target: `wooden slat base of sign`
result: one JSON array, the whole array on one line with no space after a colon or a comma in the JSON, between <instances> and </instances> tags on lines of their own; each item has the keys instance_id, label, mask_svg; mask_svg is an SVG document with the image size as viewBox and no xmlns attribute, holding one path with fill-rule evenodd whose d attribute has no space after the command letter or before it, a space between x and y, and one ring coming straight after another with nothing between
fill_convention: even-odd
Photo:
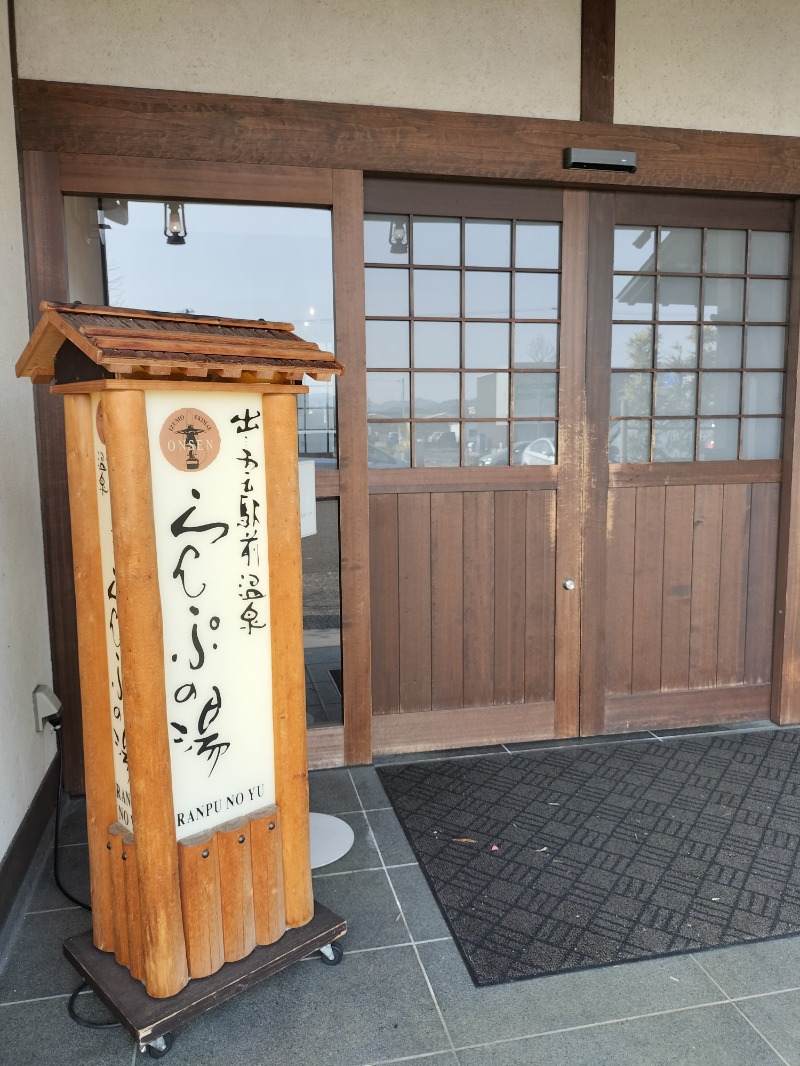
<instances>
[{"instance_id":1,"label":"wooden slat base of sign","mask_svg":"<svg viewBox=\"0 0 800 1066\"><path fill-rule=\"evenodd\" d=\"M214 974L199 980L192 980L176 995L161 1000L149 997L141 983L133 979L126 968L116 963L112 955L93 948L91 930L63 942L63 950L66 957L127 1031L141 1043L148 1043L180 1028L209 1010L345 935L347 923L317 902L312 920L301 928L289 929L276 944L257 948L243 960L226 964Z\"/></svg>"}]
</instances>

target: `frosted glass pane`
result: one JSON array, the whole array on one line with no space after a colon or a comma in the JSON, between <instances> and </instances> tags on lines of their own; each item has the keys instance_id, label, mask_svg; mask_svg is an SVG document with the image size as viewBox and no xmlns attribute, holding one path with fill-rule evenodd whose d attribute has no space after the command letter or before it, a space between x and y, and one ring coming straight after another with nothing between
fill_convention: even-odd
<instances>
[{"instance_id":1,"label":"frosted glass pane","mask_svg":"<svg viewBox=\"0 0 800 1066\"><path fill-rule=\"evenodd\" d=\"M392 270L384 268L367 268L365 272L365 287L366 315L371 316L409 316L408 269Z\"/></svg>"},{"instance_id":2,"label":"frosted glass pane","mask_svg":"<svg viewBox=\"0 0 800 1066\"><path fill-rule=\"evenodd\" d=\"M681 228L667 229L661 228L660 233L658 260L658 271L666 272L699 273L701 266L701 250L702 230L692 228Z\"/></svg>"},{"instance_id":3,"label":"frosted glass pane","mask_svg":"<svg viewBox=\"0 0 800 1066\"><path fill-rule=\"evenodd\" d=\"M471 271L465 274L465 317L474 318L510 318L510 273Z\"/></svg>"},{"instance_id":4,"label":"frosted glass pane","mask_svg":"<svg viewBox=\"0 0 800 1066\"><path fill-rule=\"evenodd\" d=\"M515 418L542 418L554 417L557 413L557 375L537 373L513 374L513 413Z\"/></svg>"},{"instance_id":5,"label":"frosted glass pane","mask_svg":"<svg viewBox=\"0 0 800 1066\"><path fill-rule=\"evenodd\" d=\"M516 229L515 267L522 269L558 269L560 262L560 224L553 223L517 222Z\"/></svg>"},{"instance_id":6,"label":"frosted glass pane","mask_svg":"<svg viewBox=\"0 0 800 1066\"><path fill-rule=\"evenodd\" d=\"M758 373L744 373L743 398L743 409L745 414L782 414L783 373L756 372Z\"/></svg>"},{"instance_id":7,"label":"frosted glass pane","mask_svg":"<svg viewBox=\"0 0 800 1066\"><path fill-rule=\"evenodd\" d=\"M409 340L409 326L408 322L382 321L367 321L366 328L367 367L371 368L406 367L410 363Z\"/></svg>"},{"instance_id":8,"label":"frosted glass pane","mask_svg":"<svg viewBox=\"0 0 800 1066\"><path fill-rule=\"evenodd\" d=\"M743 424L742 441L742 458L751 460L781 458L781 439L783 427L781 419L746 419L742 420Z\"/></svg>"},{"instance_id":9,"label":"frosted glass pane","mask_svg":"<svg viewBox=\"0 0 800 1066\"><path fill-rule=\"evenodd\" d=\"M515 277L515 318L555 319L559 317L559 275L546 273L534 274L518 273Z\"/></svg>"},{"instance_id":10,"label":"frosted glass pane","mask_svg":"<svg viewBox=\"0 0 800 1066\"><path fill-rule=\"evenodd\" d=\"M418 368L460 367L460 344L461 328L458 323L444 322L414 322L414 365Z\"/></svg>"},{"instance_id":11,"label":"frosted glass pane","mask_svg":"<svg viewBox=\"0 0 800 1066\"><path fill-rule=\"evenodd\" d=\"M651 411L652 374L648 373L624 373L614 372L611 378L611 397L610 410L611 416L624 416L649 415Z\"/></svg>"},{"instance_id":12,"label":"frosted glass pane","mask_svg":"<svg viewBox=\"0 0 800 1066\"><path fill-rule=\"evenodd\" d=\"M460 417L460 375L456 373L414 373L414 417L424 419L450 417Z\"/></svg>"},{"instance_id":13,"label":"frosted glass pane","mask_svg":"<svg viewBox=\"0 0 800 1066\"><path fill-rule=\"evenodd\" d=\"M674 369L697 366L697 327L684 325L674 326L660 324L657 331L656 350L656 365L660 368L670 368Z\"/></svg>"},{"instance_id":14,"label":"frosted glass pane","mask_svg":"<svg viewBox=\"0 0 800 1066\"><path fill-rule=\"evenodd\" d=\"M648 320L653 318L653 308L655 288L655 278L648 276L640 276L620 275L613 278L613 298L612 317L616 320Z\"/></svg>"},{"instance_id":15,"label":"frosted glass pane","mask_svg":"<svg viewBox=\"0 0 800 1066\"><path fill-rule=\"evenodd\" d=\"M783 368L785 363L786 331L784 327L778 326L747 326L746 331L746 344L745 365L749 367Z\"/></svg>"},{"instance_id":16,"label":"frosted glass pane","mask_svg":"<svg viewBox=\"0 0 800 1066\"><path fill-rule=\"evenodd\" d=\"M470 266L499 267L509 267L511 258L511 225L510 221L486 220L467 220L465 227L465 265Z\"/></svg>"},{"instance_id":17,"label":"frosted glass pane","mask_svg":"<svg viewBox=\"0 0 800 1066\"><path fill-rule=\"evenodd\" d=\"M614 259L613 266L615 271L637 272L655 270L655 230L651 227L639 227L617 226L614 232Z\"/></svg>"},{"instance_id":18,"label":"frosted glass pane","mask_svg":"<svg viewBox=\"0 0 800 1066\"><path fill-rule=\"evenodd\" d=\"M741 321L743 317L744 279L722 278L706 278L703 287L703 320L708 321Z\"/></svg>"},{"instance_id":19,"label":"frosted glass pane","mask_svg":"<svg viewBox=\"0 0 800 1066\"><path fill-rule=\"evenodd\" d=\"M372 263L402 264L408 262L409 256L408 251L409 217L405 215L366 215L364 224L365 262Z\"/></svg>"},{"instance_id":20,"label":"frosted glass pane","mask_svg":"<svg viewBox=\"0 0 800 1066\"><path fill-rule=\"evenodd\" d=\"M704 373L700 375L700 413L707 415L739 415L740 373L715 372L714 373Z\"/></svg>"},{"instance_id":21,"label":"frosted glass pane","mask_svg":"<svg viewBox=\"0 0 800 1066\"><path fill-rule=\"evenodd\" d=\"M699 442L698 459L702 461L716 461L735 460L738 456L738 443L739 423L738 419L718 419L714 420L701 420L699 424Z\"/></svg>"},{"instance_id":22,"label":"frosted glass pane","mask_svg":"<svg viewBox=\"0 0 800 1066\"><path fill-rule=\"evenodd\" d=\"M477 374L467 373L465 377L465 415L477 418L506 418L509 413L509 375L489 373Z\"/></svg>"},{"instance_id":23,"label":"frosted glass pane","mask_svg":"<svg viewBox=\"0 0 800 1066\"><path fill-rule=\"evenodd\" d=\"M709 229L706 236L705 270L709 273L732 274L743 274L745 270L746 232L742 230L721 230Z\"/></svg>"},{"instance_id":24,"label":"frosted glass pane","mask_svg":"<svg viewBox=\"0 0 800 1066\"><path fill-rule=\"evenodd\" d=\"M367 373L367 417L390 418L408 418L410 414L410 373Z\"/></svg>"},{"instance_id":25,"label":"frosted glass pane","mask_svg":"<svg viewBox=\"0 0 800 1066\"><path fill-rule=\"evenodd\" d=\"M658 319L663 320L690 320L699 318L700 278L690 278L660 277L658 281Z\"/></svg>"},{"instance_id":26,"label":"frosted glass pane","mask_svg":"<svg viewBox=\"0 0 800 1066\"><path fill-rule=\"evenodd\" d=\"M510 324L504 323L467 322L464 327L464 365L468 367L505 368L509 367L510 331Z\"/></svg>"},{"instance_id":27,"label":"frosted glass pane","mask_svg":"<svg viewBox=\"0 0 800 1066\"><path fill-rule=\"evenodd\" d=\"M701 364L705 367L737 367L741 365L742 355L742 326L702 326L702 343Z\"/></svg>"},{"instance_id":28,"label":"frosted glass pane","mask_svg":"<svg viewBox=\"0 0 800 1066\"><path fill-rule=\"evenodd\" d=\"M653 354L653 327L646 325L636 325L614 324L612 328L611 357L611 367L616 368L642 368L652 366Z\"/></svg>"},{"instance_id":29,"label":"frosted glass pane","mask_svg":"<svg viewBox=\"0 0 800 1066\"><path fill-rule=\"evenodd\" d=\"M438 270L420 269L413 272L414 295L413 293L414 313L415 317L460 317L460 272L447 270Z\"/></svg>"},{"instance_id":30,"label":"frosted glass pane","mask_svg":"<svg viewBox=\"0 0 800 1066\"><path fill-rule=\"evenodd\" d=\"M790 239L788 233L778 232L767 232L751 231L749 272L753 274L784 275L789 274L789 259Z\"/></svg>"},{"instance_id":31,"label":"frosted glass pane","mask_svg":"<svg viewBox=\"0 0 800 1066\"><path fill-rule=\"evenodd\" d=\"M669 373L656 373L655 392L655 414L660 415L677 415L694 414L696 409L696 397L697 375L693 373Z\"/></svg>"},{"instance_id":32,"label":"frosted glass pane","mask_svg":"<svg viewBox=\"0 0 800 1066\"><path fill-rule=\"evenodd\" d=\"M654 425L653 458L655 462L683 461L691 461L694 457L694 438L695 424L693 420L655 420Z\"/></svg>"},{"instance_id":33,"label":"frosted glass pane","mask_svg":"<svg viewBox=\"0 0 800 1066\"><path fill-rule=\"evenodd\" d=\"M768 321L779 322L785 321L787 312L788 283L786 281L750 279L747 286L747 320L753 322L764 322Z\"/></svg>"},{"instance_id":34,"label":"frosted glass pane","mask_svg":"<svg viewBox=\"0 0 800 1066\"><path fill-rule=\"evenodd\" d=\"M650 441L651 425L650 421L628 420L622 420L611 424L609 431L609 445L608 458L610 463L637 463L650 461Z\"/></svg>"},{"instance_id":35,"label":"frosted glass pane","mask_svg":"<svg viewBox=\"0 0 800 1066\"><path fill-rule=\"evenodd\" d=\"M517 323L514 327L514 355L513 362L515 367L554 367L558 365L558 327L554 325Z\"/></svg>"},{"instance_id":36,"label":"frosted glass pane","mask_svg":"<svg viewBox=\"0 0 800 1066\"><path fill-rule=\"evenodd\" d=\"M430 217L416 217L413 223L413 233L412 256L415 265L459 266L461 262L461 225L458 219Z\"/></svg>"}]
</instances>

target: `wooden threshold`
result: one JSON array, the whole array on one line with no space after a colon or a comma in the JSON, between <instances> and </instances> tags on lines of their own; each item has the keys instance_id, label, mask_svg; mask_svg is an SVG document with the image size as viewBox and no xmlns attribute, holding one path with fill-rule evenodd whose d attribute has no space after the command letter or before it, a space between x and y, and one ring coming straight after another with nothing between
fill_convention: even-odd
<instances>
[{"instance_id":1,"label":"wooden threshold","mask_svg":"<svg viewBox=\"0 0 800 1066\"><path fill-rule=\"evenodd\" d=\"M771 684L730 686L711 689L697 689L675 692L614 696L606 699L604 733L612 734L654 729L679 728L760 720L769 718L770 712Z\"/></svg>"},{"instance_id":2,"label":"wooden threshold","mask_svg":"<svg viewBox=\"0 0 800 1066\"><path fill-rule=\"evenodd\" d=\"M459 748L552 739L554 735L555 704L551 702L464 708L379 715L373 717L373 749L375 755L447 749L452 748L456 739Z\"/></svg>"},{"instance_id":3,"label":"wooden threshold","mask_svg":"<svg viewBox=\"0 0 800 1066\"><path fill-rule=\"evenodd\" d=\"M344 731L343 726L332 725L309 728L307 732L308 768L312 770L344 766Z\"/></svg>"}]
</instances>

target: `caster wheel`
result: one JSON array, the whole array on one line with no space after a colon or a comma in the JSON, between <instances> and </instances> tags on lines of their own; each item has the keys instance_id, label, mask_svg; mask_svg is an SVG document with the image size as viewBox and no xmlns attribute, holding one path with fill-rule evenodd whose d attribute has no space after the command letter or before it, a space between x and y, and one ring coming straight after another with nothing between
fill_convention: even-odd
<instances>
[{"instance_id":1,"label":"caster wheel","mask_svg":"<svg viewBox=\"0 0 800 1066\"><path fill-rule=\"evenodd\" d=\"M340 964L344 956L344 952L342 947L336 942L329 944L320 949L320 959L325 965L334 966Z\"/></svg>"},{"instance_id":2,"label":"caster wheel","mask_svg":"<svg viewBox=\"0 0 800 1066\"><path fill-rule=\"evenodd\" d=\"M146 1054L153 1059L159 1059L167 1054L174 1044L174 1035L171 1033L167 1033L146 1045Z\"/></svg>"}]
</instances>

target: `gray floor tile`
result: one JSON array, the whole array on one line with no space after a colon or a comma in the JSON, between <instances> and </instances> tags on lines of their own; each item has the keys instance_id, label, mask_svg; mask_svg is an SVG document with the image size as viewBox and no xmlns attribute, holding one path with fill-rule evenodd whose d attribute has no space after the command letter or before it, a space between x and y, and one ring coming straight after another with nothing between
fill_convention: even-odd
<instances>
[{"instance_id":1,"label":"gray floor tile","mask_svg":"<svg viewBox=\"0 0 800 1066\"><path fill-rule=\"evenodd\" d=\"M393 810L372 810L367 816L382 856L384 862L387 866L417 861Z\"/></svg>"},{"instance_id":2,"label":"gray floor tile","mask_svg":"<svg viewBox=\"0 0 800 1066\"><path fill-rule=\"evenodd\" d=\"M695 956L699 963L731 998L796 988L800 986L800 936L751 944L744 944L699 953Z\"/></svg>"},{"instance_id":3,"label":"gray floor tile","mask_svg":"<svg viewBox=\"0 0 800 1066\"><path fill-rule=\"evenodd\" d=\"M755 1025L758 1030L792 1066L800 1066L800 993L786 993L760 997L756 999L740 1001L737 1005L746 1017Z\"/></svg>"},{"instance_id":4,"label":"gray floor tile","mask_svg":"<svg viewBox=\"0 0 800 1066\"><path fill-rule=\"evenodd\" d=\"M79 1027L67 1014L67 998L52 1000L0 1008L0 1059L11 1066L58 1066L62 1064L79 1064L83 1066L131 1066L135 1043L128 1033L119 1028L108 1030L92 1030ZM87 1003L94 996L80 996L76 1008L84 1016L98 1020L106 1020L108 1016L102 1007Z\"/></svg>"},{"instance_id":5,"label":"gray floor tile","mask_svg":"<svg viewBox=\"0 0 800 1066\"><path fill-rule=\"evenodd\" d=\"M482 755L507 754L501 745L493 745L491 746L440 750L376 756L374 760L375 765L387 765L392 764L458 758L465 758L478 757Z\"/></svg>"},{"instance_id":6,"label":"gray floor tile","mask_svg":"<svg viewBox=\"0 0 800 1066\"><path fill-rule=\"evenodd\" d=\"M359 799L346 768L329 770L315 771L309 774L310 809L317 812L336 815L346 812L352 812L360 809Z\"/></svg>"},{"instance_id":7,"label":"gray floor tile","mask_svg":"<svg viewBox=\"0 0 800 1066\"><path fill-rule=\"evenodd\" d=\"M365 809L385 808L391 805L375 769L368 766L350 768L350 773L360 801Z\"/></svg>"},{"instance_id":8,"label":"gray floor tile","mask_svg":"<svg viewBox=\"0 0 800 1066\"><path fill-rule=\"evenodd\" d=\"M456 1056L453 1052L448 1051L429 1055L415 1057L411 1062L406 1058L402 1059L384 1060L377 1060L383 1066L391 1066L392 1062L404 1066L459 1066L458 1060Z\"/></svg>"},{"instance_id":9,"label":"gray floor tile","mask_svg":"<svg viewBox=\"0 0 800 1066\"><path fill-rule=\"evenodd\" d=\"M354 842L350 851L340 859L335 862L321 868L317 873L327 875L358 870L378 868L382 865L375 841L365 815L359 812L339 815L354 830Z\"/></svg>"},{"instance_id":10,"label":"gray floor tile","mask_svg":"<svg viewBox=\"0 0 800 1066\"><path fill-rule=\"evenodd\" d=\"M392 868L388 872L412 935L416 941L447 937L451 935L448 927L429 887L424 875L418 865Z\"/></svg>"},{"instance_id":11,"label":"gray floor tile","mask_svg":"<svg viewBox=\"0 0 800 1066\"><path fill-rule=\"evenodd\" d=\"M66 890L78 899L90 903L89 867L88 862L88 845L78 844L58 847L58 867L60 879ZM53 850L49 849L38 883L29 900L26 908L27 912L55 909L62 909L74 906L62 893L56 885L53 870ZM91 921L87 917L87 925Z\"/></svg>"},{"instance_id":12,"label":"gray floor tile","mask_svg":"<svg viewBox=\"0 0 800 1066\"><path fill-rule=\"evenodd\" d=\"M572 1066L724 1066L778 1066L778 1058L731 1005L725 1005L627 1021L619 1024L602 1026L468 1050L457 1050L461 1066L563 1066L568 1063Z\"/></svg>"},{"instance_id":13,"label":"gray floor tile","mask_svg":"<svg viewBox=\"0 0 800 1066\"><path fill-rule=\"evenodd\" d=\"M80 977L62 955L62 940L91 928L91 916L82 909L76 909L26 916L22 921L11 948L7 964L0 977L0 1003L70 993L80 982Z\"/></svg>"},{"instance_id":14,"label":"gray floor tile","mask_svg":"<svg viewBox=\"0 0 800 1066\"><path fill-rule=\"evenodd\" d=\"M420 945L418 950L456 1046L483 1042L500 1037L519 1037L579 1025L591 1024L663 1010L715 1002L724 997L687 957L652 960L476 989L454 942Z\"/></svg>"},{"instance_id":15,"label":"gray floor tile","mask_svg":"<svg viewBox=\"0 0 800 1066\"><path fill-rule=\"evenodd\" d=\"M87 843L87 837L85 800L81 798L73 798L67 797L62 800L62 806L59 833L59 844Z\"/></svg>"},{"instance_id":16,"label":"gray floor tile","mask_svg":"<svg viewBox=\"0 0 800 1066\"><path fill-rule=\"evenodd\" d=\"M348 931L343 944L346 950L356 950L410 942L409 935L385 873L381 870L350 873L332 877L314 877L313 882L314 897L348 922Z\"/></svg>"},{"instance_id":17,"label":"gray floor tile","mask_svg":"<svg viewBox=\"0 0 800 1066\"><path fill-rule=\"evenodd\" d=\"M279 1066L353 1066L449 1049L449 1044L412 948L403 946L390 953L376 952L348 955L338 967L327 967L314 960L297 964L188 1025L178 1036L168 1058L169 1066Z\"/></svg>"}]
</instances>

